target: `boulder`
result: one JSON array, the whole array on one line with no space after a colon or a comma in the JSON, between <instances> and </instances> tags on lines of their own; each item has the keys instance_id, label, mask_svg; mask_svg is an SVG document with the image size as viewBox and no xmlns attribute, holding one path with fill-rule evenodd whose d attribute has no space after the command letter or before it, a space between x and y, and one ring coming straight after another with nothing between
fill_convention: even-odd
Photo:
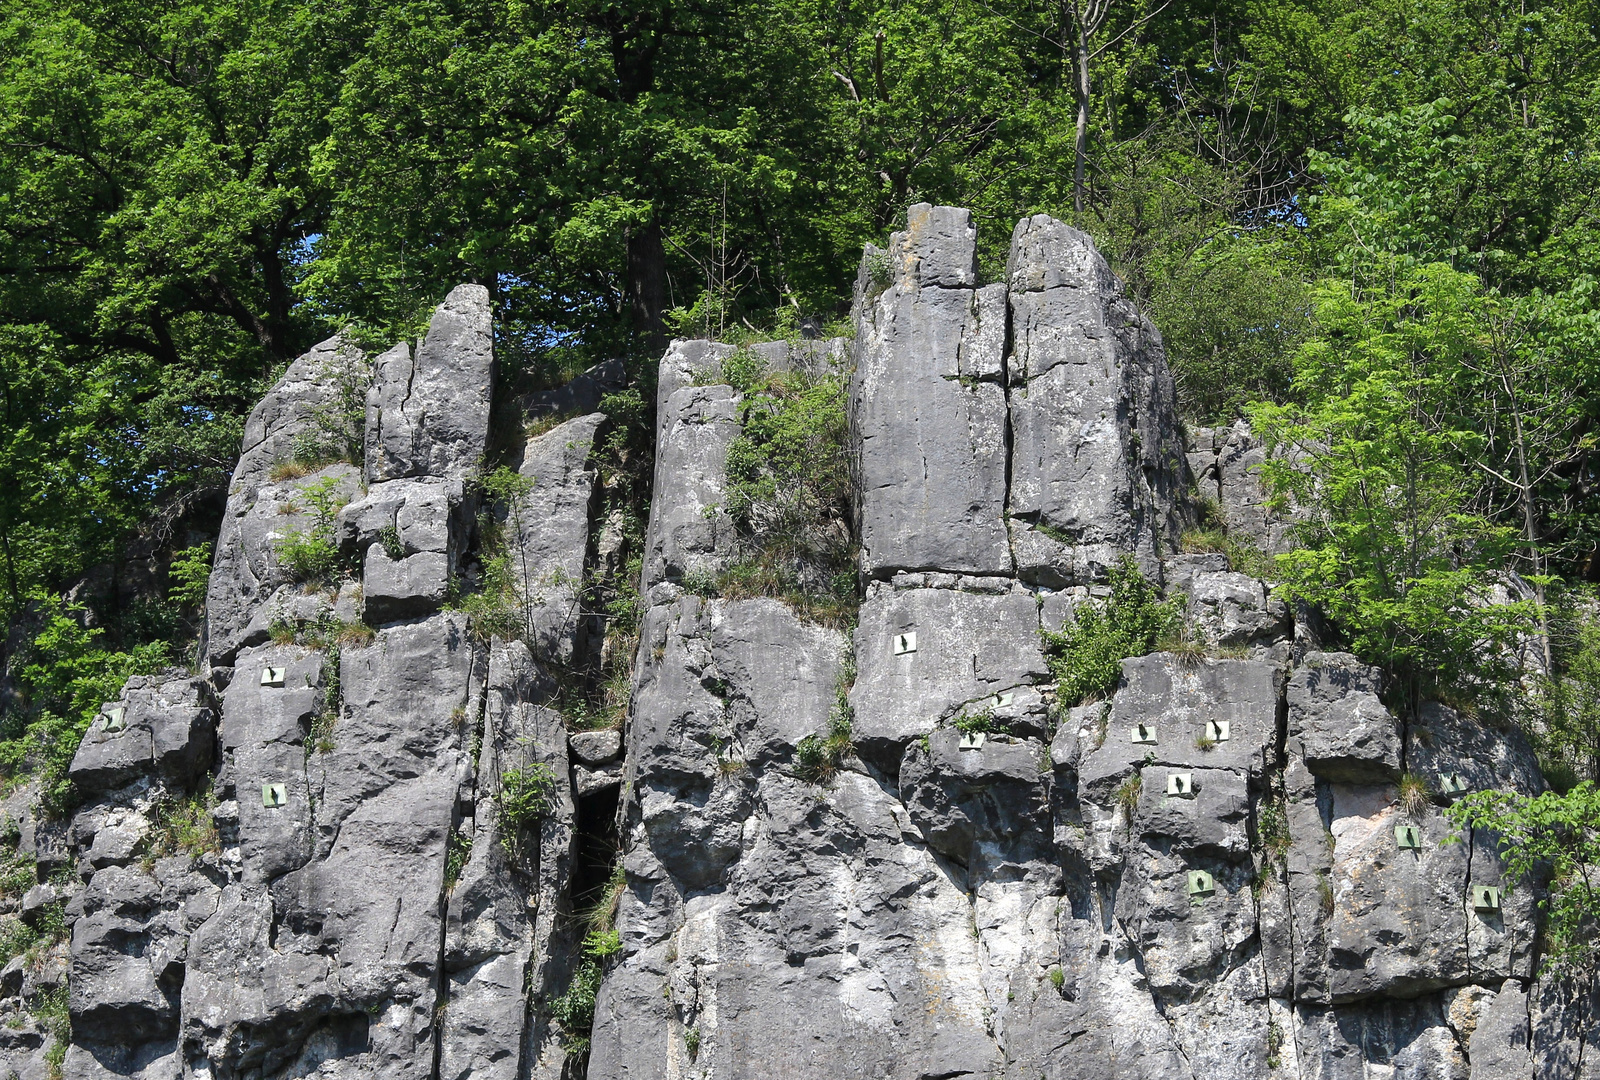
<instances>
[{"instance_id":1,"label":"boulder","mask_svg":"<svg viewBox=\"0 0 1600 1080\"><path fill-rule=\"evenodd\" d=\"M216 721L210 685L204 680L186 677L141 676L128 681L118 702L106 704L91 724L69 766L68 777L83 791L93 793L107 792L144 778L157 779L176 790L188 787L211 765Z\"/></svg>"},{"instance_id":2,"label":"boulder","mask_svg":"<svg viewBox=\"0 0 1600 1080\"><path fill-rule=\"evenodd\" d=\"M1118 282L1088 236L1043 214L1021 220L1013 233L1008 268L1012 353L1007 364L1012 442L1008 510L1019 578L1054 588L1104 577L1105 569L1127 555L1136 558L1149 577L1159 576L1161 555L1176 550L1184 466L1177 425L1176 393L1158 332L1123 295Z\"/></svg>"},{"instance_id":3,"label":"boulder","mask_svg":"<svg viewBox=\"0 0 1600 1080\"><path fill-rule=\"evenodd\" d=\"M603 765L620 757L622 748L621 733L614 729L574 732L568 739L570 749L573 759L585 765L592 766Z\"/></svg>"},{"instance_id":4,"label":"boulder","mask_svg":"<svg viewBox=\"0 0 1600 1080\"><path fill-rule=\"evenodd\" d=\"M1380 701L1381 672L1344 653L1309 653L1295 671L1288 684L1288 734L1298 739L1307 767L1318 777L1348 783L1376 783L1400 779L1401 732L1399 722Z\"/></svg>"},{"instance_id":5,"label":"boulder","mask_svg":"<svg viewBox=\"0 0 1600 1080\"><path fill-rule=\"evenodd\" d=\"M507 523L516 534L517 554L515 570L527 604L528 638L536 655L546 661L570 665L588 628L581 611L585 561L589 543L589 525L596 493L597 470L591 458L595 438L606 417L598 412L568 420L526 443L519 473L534 483L530 491L518 500Z\"/></svg>"}]
</instances>

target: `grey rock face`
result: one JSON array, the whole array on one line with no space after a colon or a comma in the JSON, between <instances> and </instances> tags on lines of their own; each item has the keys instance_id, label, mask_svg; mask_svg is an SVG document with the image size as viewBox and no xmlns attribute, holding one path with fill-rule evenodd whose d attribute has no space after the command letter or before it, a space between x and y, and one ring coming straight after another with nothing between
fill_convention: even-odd
<instances>
[{"instance_id":1,"label":"grey rock face","mask_svg":"<svg viewBox=\"0 0 1600 1080\"><path fill-rule=\"evenodd\" d=\"M242 454L234 471L207 592L207 652L212 664L224 666L244 643L242 636L257 609L285 579L272 554L272 540L307 527L303 490L325 478L332 478L345 498L355 494L357 472L346 466L335 466L298 481L272 481L273 466L294 460L299 440L325 436L330 416L337 416L342 396L349 387L364 387L371 376L365 355L336 336L296 359L247 420Z\"/></svg>"},{"instance_id":2,"label":"grey rock face","mask_svg":"<svg viewBox=\"0 0 1600 1080\"><path fill-rule=\"evenodd\" d=\"M848 359L850 341L842 338L794 341L783 340L754 344L748 347L762 357L772 371L802 371L814 376L821 376L836 369Z\"/></svg>"},{"instance_id":3,"label":"grey rock face","mask_svg":"<svg viewBox=\"0 0 1600 1080\"><path fill-rule=\"evenodd\" d=\"M1447 706L1434 702L1423 702L1416 722L1406 728L1406 755L1408 770L1423 780L1435 793L1450 796L1491 789L1501 789L1537 796L1546 787L1535 754L1521 730L1511 725L1492 727L1465 717Z\"/></svg>"},{"instance_id":4,"label":"grey rock face","mask_svg":"<svg viewBox=\"0 0 1600 1080\"><path fill-rule=\"evenodd\" d=\"M364 621L378 624L428 613L440 607L448 595L450 564L447 554L435 552L421 552L398 559L390 559L380 545L373 545L367 550L362 580Z\"/></svg>"},{"instance_id":5,"label":"grey rock face","mask_svg":"<svg viewBox=\"0 0 1600 1080\"><path fill-rule=\"evenodd\" d=\"M449 898L444 954L449 1000L440 1032L440 1076L561 1077L566 1061L562 1041L541 1014L529 1015L526 988L549 988L566 980L576 933L561 911L575 858L574 804L570 788L559 784L549 810L536 824L509 838L501 827L494 804L507 771L544 765L558 778L567 774L566 735L561 717L545 705L551 688L522 642L496 646L489 659L484 709L485 738L479 765L480 780L472 816L459 827L471 841L470 855Z\"/></svg>"},{"instance_id":6,"label":"grey rock face","mask_svg":"<svg viewBox=\"0 0 1600 1080\"><path fill-rule=\"evenodd\" d=\"M907 231L892 235L888 252L871 251L864 259L856 290L852 421L860 451L859 531L862 572L878 578L900 570L929 570L975 574L1008 574L1013 566L1003 520L1006 499L1005 434L1007 415L1003 361L1005 322L1004 287L975 288L975 234L968 211L920 204L909 209Z\"/></svg>"},{"instance_id":7,"label":"grey rock face","mask_svg":"<svg viewBox=\"0 0 1600 1080\"><path fill-rule=\"evenodd\" d=\"M1253 780L1269 767L1277 733L1278 673L1270 664L1246 660L1205 660L1190 665L1169 654L1160 653L1123 661L1123 684L1111 703L1104 742L1085 753L1079 769L1079 796L1110 806L1113 789L1145 765L1163 765L1179 768L1225 768Z\"/></svg>"},{"instance_id":8,"label":"grey rock face","mask_svg":"<svg viewBox=\"0 0 1600 1080\"><path fill-rule=\"evenodd\" d=\"M1021 579L1055 588L1094 578L1124 555L1134 555L1151 577L1159 575L1161 554L1175 551L1179 521L1177 507L1184 466L1176 426L1176 393L1157 331L1126 298L1089 236L1040 214L1017 223L1008 264L1013 347L1008 366L1013 447L1008 507Z\"/></svg>"},{"instance_id":9,"label":"grey rock face","mask_svg":"<svg viewBox=\"0 0 1600 1080\"><path fill-rule=\"evenodd\" d=\"M492 316L487 289L476 284L457 286L434 313L427 332L413 352L408 345L397 345L376 360L376 380L367 396L366 419L367 476L372 482L419 476L461 476L482 459L486 446L493 379Z\"/></svg>"},{"instance_id":10,"label":"grey rock face","mask_svg":"<svg viewBox=\"0 0 1600 1080\"><path fill-rule=\"evenodd\" d=\"M647 534L643 581L645 588L662 581L680 581L689 576L714 575L731 552L734 539L732 522L724 508L727 449L739 432L735 414L736 394L729 386L684 386L668 396L658 417L658 450L655 473L655 503L660 511L652 513ZM661 387L665 390L669 380L664 361Z\"/></svg>"},{"instance_id":11,"label":"grey rock face","mask_svg":"<svg viewBox=\"0 0 1600 1080\"><path fill-rule=\"evenodd\" d=\"M343 507L336 520L338 542L345 551L364 555L361 588L362 619L372 625L423 615L439 609L448 595L450 580L458 571L462 547L468 537L471 505L460 478L399 480L370 484L364 496Z\"/></svg>"},{"instance_id":12,"label":"grey rock face","mask_svg":"<svg viewBox=\"0 0 1600 1080\"><path fill-rule=\"evenodd\" d=\"M210 766L214 725L210 686L200 679L143 677L129 681L119 702L106 705L88 730L69 767L68 776L83 791L98 793L121 787L142 777L157 776L174 788L186 788Z\"/></svg>"},{"instance_id":13,"label":"grey rock face","mask_svg":"<svg viewBox=\"0 0 1600 1080\"><path fill-rule=\"evenodd\" d=\"M1247 538L1269 556L1284 553L1294 548L1292 530L1301 515L1295 506L1276 507L1261 474L1261 467L1268 459L1267 451L1251 433L1248 423L1242 420L1227 428L1194 429L1195 444L1187 459L1201 496L1215 501L1230 532ZM1291 461L1294 452L1285 450Z\"/></svg>"},{"instance_id":14,"label":"grey rock face","mask_svg":"<svg viewBox=\"0 0 1600 1080\"><path fill-rule=\"evenodd\" d=\"M96 873L87 890L73 903L72 973L69 1009L74 1025L100 1043L136 1045L176 1037L188 937L215 909L220 890L205 874L189 871L187 859L166 859L156 865L153 876L137 868L110 867Z\"/></svg>"},{"instance_id":15,"label":"grey rock face","mask_svg":"<svg viewBox=\"0 0 1600 1080\"><path fill-rule=\"evenodd\" d=\"M1226 564L1226 558L1217 555L1184 556L1168 561L1164 569L1171 593L1181 592L1186 596L1188 622L1199 641L1216 646L1231 647L1268 646L1289 639L1293 630L1288 604L1271 596L1271 587L1260 580L1210 564Z\"/></svg>"},{"instance_id":16,"label":"grey rock face","mask_svg":"<svg viewBox=\"0 0 1600 1080\"><path fill-rule=\"evenodd\" d=\"M69 1078L295 1076L567 1076L565 1039L529 1001L549 1000L565 985L578 950L572 921L575 800L563 720L546 705L555 690L539 663L572 655L555 639L485 648L473 640L464 614L438 611L471 543L475 505L464 482L484 451L492 369L485 293L472 287L452 293L414 354L403 346L380 359L363 466L333 465L293 479L271 479L370 376L364 357L331 341L299 360L253 415L231 496L209 595L211 671L201 678L136 678L96 721L71 770L89 800L67 827L26 820L29 845L45 870L75 859L82 890L41 885L28 895L22 915L42 925L65 903L73 942L53 963L70 970L73 1041L62 1068ZM530 449L523 470L537 481L528 503L527 562L583 576L594 475L586 457L602 415L573 421ZM277 563L279 540L310 525L323 490L344 506L330 533L362 578L306 591ZM508 838L497 809L504 776L519 766L547 769L549 804ZM20 1028L0 1056L41 1080L48 1035ZM347 629L332 645L327 626L361 617L381 625L370 639ZM12 992L34 996L46 989L23 968Z\"/></svg>"},{"instance_id":17,"label":"grey rock face","mask_svg":"<svg viewBox=\"0 0 1600 1080\"><path fill-rule=\"evenodd\" d=\"M1400 779L1400 723L1378 699L1382 673L1345 654L1312 654L1308 654L1289 684L1290 734L1299 738L1307 767L1317 776L1350 783L1375 783Z\"/></svg>"},{"instance_id":18,"label":"grey rock face","mask_svg":"<svg viewBox=\"0 0 1600 1080\"><path fill-rule=\"evenodd\" d=\"M591 460L594 439L606 415L595 412L561 424L527 443L519 473L533 481L532 489L513 510L510 523L518 533L518 559L516 569L528 608L528 639L541 655L566 663L571 661L580 631L580 597L597 474Z\"/></svg>"},{"instance_id":19,"label":"grey rock face","mask_svg":"<svg viewBox=\"0 0 1600 1080\"><path fill-rule=\"evenodd\" d=\"M343 652L339 672L345 708L319 746L302 748L307 712L315 711L319 688L304 668L317 663L316 677L327 678L320 655L288 656L285 688L262 687L235 678L224 703L224 793L237 799L240 879L226 886L216 915L195 932L183 999L184 1039L203 1048L218 1071L282 1068L329 1037L364 1066L427 1076L432 1060L431 1019L437 992L432 975L442 936L440 901L447 842L471 765L465 753L466 731L454 715L468 703L473 657L463 617L449 614L381 630L371 645ZM286 804L268 807L260 785L276 781L286 788Z\"/></svg>"},{"instance_id":20,"label":"grey rock face","mask_svg":"<svg viewBox=\"0 0 1600 1080\"><path fill-rule=\"evenodd\" d=\"M0 1065L24 1080L49 1080L53 1035L23 1010L69 978L66 1080L356 1080L546 1080L793 1076L874 1078L1500 1078L1586 1075L1600 1026L1593 986L1536 976L1537 883L1509 883L1494 835L1451 832L1443 807L1464 790L1543 790L1536 759L1523 737L1429 702L1403 719L1382 705L1379 673L1346 654L1312 652L1307 620L1217 555L1173 555L1185 467L1220 490L1228 473L1216 433L1181 461L1161 346L1085 236L1043 217L1017 227L1006 284L978 285L967 212L916 206L905 231L862 264L851 408L861 455L862 604L851 630L806 621L779 599L698 596L736 553L724 502L726 449L739 432L739 394L719 380L732 346L675 341L660 364L656 469L630 705L621 730L569 731L560 712L595 659L634 644L578 610L579 580L631 557L616 519L604 524L591 452L604 417L582 414L529 441L519 465L534 487L506 518L530 623L520 642L491 638L443 600L452 574L469 585L487 558L467 477L483 449L493 365L483 291L453 292L422 344L380 357L364 463L270 480L366 363L331 342L295 364L252 419L211 581L209 671L134 680L89 731L71 768L85 801L69 823L20 812L21 844L39 859L39 884L0 907L31 927L70 921L71 943L0 971ZM1129 555L1186 601L1190 649L1127 659L1106 701L1060 702L1041 635L1107 594L1102 570ZM275 564L275 536L306 525L310 493L325 482L349 500L333 532L355 573L309 592ZM845 346L831 342L752 346L772 366L822 370ZM616 938L589 938L582 914L616 895ZM579 1007L597 980L592 1031ZM507 795L534 793L519 816Z\"/></svg>"},{"instance_id":21,"label":"grey rock face","mask_svg":"<svg viewBox=\"0 0 1600 1080\"><path fill-rule=\"evenodd\" d=\"M998 705L998 694L1024 689L1047 672L1039 643L1036 601L1027 593L987 595L951 589L899 589L876 583L869 591L855 636L855 654L859 672L850 700L856 716L855 735L860 752L872 761L897 761L907 741L927 734L965 708L974 712Z\"/></svg>"}]
</instances>

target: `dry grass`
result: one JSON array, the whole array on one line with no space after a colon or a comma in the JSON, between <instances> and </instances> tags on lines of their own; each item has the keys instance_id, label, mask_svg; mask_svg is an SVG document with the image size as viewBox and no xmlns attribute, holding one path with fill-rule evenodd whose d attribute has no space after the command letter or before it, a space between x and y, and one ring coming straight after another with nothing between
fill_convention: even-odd
<instances>
[{"instance_id":1,"label":"dry grass","mask_svg":"<svg viewBox=\"0 0 1600 1080\"><path fill-rule=\"evenodd\" d=\"M1142 772L1136 772L1115 789L1114 798L1116 803L1121 806L1130 825L1137 807L1142 789Z\"/></svg>"},{"instance_id":2,"label":"dry grass","mask_svg":"<svg viewBox=\"0 0 1600 1080\"><path fill-rule=\"evenodd\" d=\"M1156 650L1171 654L1177 663L1184 666L1198 666L1208 655L1208 650L1203 642L1193 637L1186 626L1180 634L1164 637L1156 642Z\"/></svg>"},{"instance_id":3,"label":"dry grass","mask_svg":"<svg viewBox=\"0 0 1600 1080\"><path fill-rule=\"evenodd\" d=\"M1400 780L1398 801L1402 811L1410 817L1420 817L1432 805L1433 793L1427 781L1416 774L1405 773Z\"/></svg>"},{"instance_id":4,"label":"dry grass","mask_svg":"<svg viewBox=\"0 0 1600 1080\"><path fill-rule=\"evenodd\" d=\"M530 440L540 437L579 415L575 412L553 412L529 420L524 426L524 438Z\"/></svg>"},{"instance_id":5,"label":"dry grass","mask_svg":"<svg viewBox=\"0 0 1600 1080\"><path fill-rule=\"evenodd\" d=\"M371 627L359 622L340 622L337 631L333 636L336 643L342 646L365 646L371 644L375 639L375 630Z\"/></svg>"},{"instance_id":6,"label":"dry grass","mask_svg":"<svg viewBox=\"0 0 1600 1080\"><path fill-rule=\"evenodd\" d=\"M1180 537L1180 549L1185 554L1216 553L1226 556L1230 570L1260 579L1272 577L1274 560L1262 551L1252 537L1231 534L1218 524L1207 527L1186 530Z\"/></svg>"},{"instance_id":7,"label":"dry grass","mask_svg":"<svg viewBox=\"0 0 1600 1080\"><path fill-rule=\"evenodd\" d=\"M614 928L622 894L626 888L626 877L620 859L613 866L611 874L594 905L582 912L580 919L587 934L608 932Z\"/></svg>"},{"instance_id":8,"label":"dry grass","mask_svg":"<svg viewBox=\"0 0 1600 1080\"><path fill-rule=\"evenodd\" d=\"M317 470L318 466L308 462L297 460L291 460L274 463L269 473L269 479L275 482L282 482L304 478Z\"/></svg>"}]
</instances>

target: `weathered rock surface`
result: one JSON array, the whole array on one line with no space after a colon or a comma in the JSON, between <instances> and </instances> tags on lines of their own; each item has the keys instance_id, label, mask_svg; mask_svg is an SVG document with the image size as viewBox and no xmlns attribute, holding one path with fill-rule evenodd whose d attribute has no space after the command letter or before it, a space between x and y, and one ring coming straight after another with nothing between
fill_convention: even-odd
<instances>
[{"instance_id":1,"label":"weathered rock surface","mask_svg":"<svg viewBox=\"0 0 1600 1080\"><path fill-rule=\"evenodd\" d=\"M203 679L155 677L136 677L125 686L120 701L106 705L81 742L67 774L82 791L98 793L121 787L144 777L156 777L180 789L197 780L211 764L214 721L211 686Z\"/></svg>"},{"instance_id":2,"label":"weathered rock surface","mask_svg":"<svg viewBox=\"0 0 1600 1080\"><path fill-rule=\"evenodd\" d=\"M532 489L512 508L508 523L517 533L518 554L516 568L528 607L527 639L540 654L565 663L571 662L582 627L580 607L590 519L594 513L597 473L591 459L596 434L607 417L594 413L569 420L527 443L519 473L532 482Z\"/></svg>"},{"instance_id":3,"label":"weathered rock surface","mask_svg":"<svg viewBox=\"0 0 1600 1080\"><path fill-rule=\"evenodd\" d=\"M1399 721L1378 698L1383 683L1381 672L1346 654L1307 654L1289 682L1289 735L1298 739L1306 767L1315 775L1329 780L1351 783L1380 783L1401 778L1401 729Z\"/></svg>"},{"instance_id":4,"label":"weathered rock surface","mask_svg":"<svg viewBox=\"0 0 1600 1080\"><path fill-rule=\"evenodd\" d=\"M1007 361L1012 441L1008 506L1019 578L1054 588L1102 577L1105 569L1126 555L1136 558L1149 576L1159 576L1161 555L1176 551L1179 496L1184 487L1182 447L1178 437L1175 387L1165 363L1160 335L1129 299L1087 235L1041 214L1019 222L1013 234L1008 269L1012 351Z\"/></svg>"},{"instance_id":5,"label":"weathered rock surface","mask_svg":"<svg viewBox=\"0 0 1600 1080\"><path fill-rule=\"evenodd\" d=\"M246 421L242 452L232 478L206 599L206 650L212 664L225 665L245 642L241 639L257 609L286 579L272 551L273 539L307 528L302 491L324 478L332 479L344 498L356 491L357 471L347 466L336 466L300 480L274 481L274 468L295 460L303 439L323 436L341 407L341 396L351 387L363 387L370 378L370 364L359 350L335 336L295 360Z\"/></svg>"},{"instance_id":6,"label":"weathered rock surface","mask_svg":"<svg viewBox=\"0 0 1600 1080\"><path fill-rule=\"evenodd\" d=\"M469 535L471 505L459 476L424 480L395 480L371 484L363 497L349 503L337 515L335 526L341 549L364 555L361 587L363 620L374 625L436 611L447 598L451 578L458 573L463 546Z\"/></svg>"},{"instance_id":7,"label":"weathered rock surface","mask_svg":"<svg viewBox=\"0 0 1600 1080\"><path fill-rule=\"evenodd\" d=\"M696 386L689 383L667 395L658 417L658 449L655 472L655 500L647 535L643 580L645 589L657 583L714 574L731 553L734 540L733 524L724 507L727 449L737 435L736 393L727 385ZM661 379L663 392L670 382L666 371Z\"/></svg>"},{"instance_id":8,"label":"weathered rock surface","mask_svg":"<svg viewBox=\"0 0 1600 1080\"><path fill-rule=\"evenodd\" d=\"M1593 1075L1600 1007L1592 985L1538 977L1536 887L1506 881L1496 836L1453 833L1443 806L1463 790L1543 790L1537 760L1522 736L1430 702L1402 717L1385 705L1381 673L1346 654L1317 650L1307 619L1219 554L1175 554L1191 472L1235 529L1277 550L1291 521L1268 510L1253 472L1261 453L1242 428L1209 433L1184 457L1159 336L1128 300L1087 236L1043 216L1017 225L1005 283L979 285L968 212L918 205L887 248L862 260L854 340L753 345L769 366L825 373L850 353L862 601L850 628L805 621L779 598L716 598L712 584L738 552L724 504L727 447L739 436L741 394L721 379L731 345L674 341L659 365L654 498L643 552L627 549L600 485L594 450L607 418L590 410L617 374L604 366L524 406L566 418L510 456L532 486L481 536L473 476L488 445L494 366L486 291L463 285L440 306L424 339L369 361L335 339L297 361L252 415L217 550L201 673L134 679L89 728L70 769L84 800L69 822L19 810L19 844L39 859L39 881L3 909L29 928L71 923L70 943L0 969L0 1064L22 1080L49 1080L53 1036L28 1005L63 993L73 1032L61 1070L67 1080L355 1080L503 1080L1101 1078L1575 1078ZM1041 636L1105 595L1104 570L1128 556L1187 602L1184 644L1126 661L1107 701L1060 702ZM634 645L586 608L588 584L643 559L636 659L623 728L569 732L563 712L603 656ZM353 395L367 402L364 461L281 470ZM282 538L323 527L346 567L308 589L279 564ZM498 557L517 580L490 636L450 602Z\"/></svg>"},{"instance_id":9,"label":"weathered rock surface","mask_svg":"<svg viewBox=\"0 0 1600 1080\"><path fill-rule=\"evenodd\" d=\"M493 380L492 317L488 290L478 285L462 285L454 289L435 312L426 333L414 348L401 343L376 360L376 378L366 398L366 471L371 482L418 476L459 476L482 459L486 448Z\"/></svg>"},{"instance_id":10,"label":"weathered rock surface","mask_svg":"<svg viewBox=\"0 0 1600 1080\"><path fill-rule=\"evenodd\" d=\"M1281 554L1294 548L1291 530L1300 518L1294 506L1278 507L1271 498L1261 473L1261 467L1268 459L1267 450L1251 433L1247 423L1239 420L1231 428L1193 428L1194 449L1185 456L1201 497L1215 502L1229 531L1244 538L1269 555ZM1293 450L1285 448L1286 460L1293 460Z\"/></svg>"},{"instance_id":11,"label":"weathered rock surface","mask_svg":"<svg viewBox=\"0 0 1600 1080\"><path fill-rule=\"evenodd\" d=\"M857 335L854 344L853 423L859 443L859 532L862 572L880 578L900 570L987 574L1010 574L1012 561L1005 530L1006 490L1005 287L976 288L976 235L967 210L918 204L909 210L907 231L893 234L887 251L868 250L856 287Z\"/></svg>"}]
</instances>

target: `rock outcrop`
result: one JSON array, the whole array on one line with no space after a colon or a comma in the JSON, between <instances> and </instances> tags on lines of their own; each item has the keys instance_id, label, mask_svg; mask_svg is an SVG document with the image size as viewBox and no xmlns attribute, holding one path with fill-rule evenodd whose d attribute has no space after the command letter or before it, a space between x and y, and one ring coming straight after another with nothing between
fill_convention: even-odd
<instances>
[{"instance_id":1,"label":"rock outcrop","mask_svg":"<svg viewBox=\"0 0 1600 1080\"><path fill-rule=\"evenodd\" d=\"M1177 556L1192 461L1238 528L1270 550L1284 540L1243 454L1184 456L1159 335L1127 300L1087 236L1044 217L1018 224L1005 284L981 285L966 211L920 206L885 250L869 249L858 277L851 399L864 594L853 634L804 623L773 600L704 598L682 587L725 570L736 555L720 513L722 461L738 433L739 393L714 379L719 346L678 342L663 362L649 601L628 734L620 953L599 992L590 1076L1169 1077L1517 1075L1575 1033L1515 1026L1535 979L1533 895L1511 889L1495 911L1473 905L1473 885L1503 886L1493 838L1453 835L1437 804L1400 806L1403 772L1449 772L1531 793L1542 784L1519 734L1470 724L1438 705L1408 727L1381 702L1381 676L1347 656L1309 652L1289 609L1219 555ZM1124 662L1121 687L1108 703L1060 711L1039 642L1127 556L1186 600L1196 637L1243 659L1157 654ZM848 714L856 758L820 784L801 747L833 730ZM1521 1063L1505 1073L1479 1070L1482 1060Z\"/></svg>"},{"instance_id":2,"label":"rock outcrop","mask_svg":"<svg viewBox=\"0 0 1600 1080\"><path fill-rule=\"evenodd\" d=\"M732 346L674 341L659 365L653 502L643 543L631 554L602 539L602 395L620 376L607 366L521 403L541 423L524 439L491 438L495 371L487 291L462 285L440 306L423 340L370 358L337 337L296 361L250 417L217 549L200 672L137 678L95 719L70 768L83 802L68 823L23 814L21 841L50 879L15 904L20 919L66 918L72 935L55 959L0 971L1 1059L22 1080L46 1080L54 1037L15 1006L63 987L72 1036L59 1072L66 1080L379 1076L420 1080L856 1078L1487 1078L1592 1076L1600 1021L1593 988L1539 977L1537 890L1506 883L1495 837L1451 830L1442 805L1462 789L1542 790L1539 766L1521 736L1431 702L1406 719L1386 706L1382 672L1316 645L1303 617L1221 555L1177 554L1195 483L1264 550L1282 548L1287 521L1262 499L1248 431L1209 432L1185 449L1160 339L1085 234L1041 215L1016 225L1004 282L981 282L968 211L917 205L884 250L868 247L856 284L854 340L754 346L769 367L848 380L860 606L844 626L808 621L778 597L717 595L716 580L741 557L725 474L747 398L720 373ZM1104 594L1108 570L1127 558L1185 605L1194 647L1124 660L1116 693L1089 704L1058 701L1043 635ZM595 581L637 555L642 572L630 701L623 729L572 730L600 658L635 646L590 605ZM506 498L486 500L483 455L513 440L510 454ZM304 452L332 444L356 448L345 461ZM1400 798L1421 777L1433 798Z\"/></svg>"}]
</instances>

